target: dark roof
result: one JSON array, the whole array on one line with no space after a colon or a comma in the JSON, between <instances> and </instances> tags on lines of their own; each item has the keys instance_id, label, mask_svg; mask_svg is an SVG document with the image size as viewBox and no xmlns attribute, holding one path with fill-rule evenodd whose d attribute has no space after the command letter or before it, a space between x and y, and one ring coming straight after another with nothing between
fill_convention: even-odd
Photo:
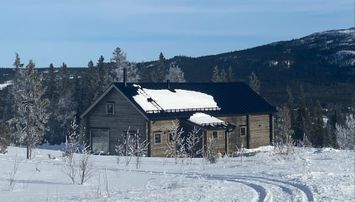
<instances>
[{"instance_id":1,"label":"dark roof","mask_svg":"<svg viewBox=\"0 0 355 202\"><path fill-rule=\"evenodd\" d=\"M212 95L220 110L214 111L203 111L206 113L215 116L250 114L272 113L276 112L275 107L271 106L266 100L256 93L247 85L241 82L233 82L229 83L169 83L169 90L177 89L192 90ZM179 118L188 117L197 111L189 112L169 112L151 113L147 113L134 101L133 96L138 95L137 90L139 88L130 83L125 84L121 83L114 83L115 86L139 109L150 119L161 119L175 117ZM168 89L168 83L138 83L142 88L153 89Z\"/></svg>"}]
</instances>

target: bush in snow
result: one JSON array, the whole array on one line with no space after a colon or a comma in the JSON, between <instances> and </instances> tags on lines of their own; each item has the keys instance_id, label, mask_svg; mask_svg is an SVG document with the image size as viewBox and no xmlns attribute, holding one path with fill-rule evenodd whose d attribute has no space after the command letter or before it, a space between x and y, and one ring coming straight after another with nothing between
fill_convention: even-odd
<instances>
[{"instance_id":1,"label":"bush in snow","mask_svg":"<svg viewBox=\"0 0 355 202\"><path fill-rule=\"evenodd\" d=\"M119 139L119 143L115 146L115 150L118 155L117 159L117 163L119 164L120 158L120 156L124 156L126 166L128 166L133 156L136 158L136 168L138 169L140 165L141 159L141 157L145 156L148 150L148 146L149 144L147 140L142 141L139 134L139 130L138 130L134 133L130 133L130 127L129 127L125 134L125 138L122 140Z\"/></svg>"},{"instance_id":2,"label":"bush in snow","mask_svg":"<svg viewBox=\"0 0 355 202\"><path fill-rule=\"evenodd\" d=\"M355 115L349 115L346 117L346 121L344 126L343 126L336 124L336 134L337 142L339 146L339 148L344 149L354 149L355 141Z\"/></svg>"},{"instance_id":3,"label":"bush in snow","mask_svg":"<svg viewBox=\"0 0 355 202\"><path fill-rule=\"evenodd\" d=\"M142 141L139 136L139 131L136 132L138 133L133 134L134 144L131 144L129 150L130 154L136 157L136 168L138 169L140 165L141 161L141 157L145 156L148 150L148 146L149 144L147 140Z\"/></svg>"},{"instance_id":4,"label":"bush in snow","mask_svg":"<svg viewBox=\"0 0 355 202\"><path fill-rule=\"evenodd\" d=\"M78 169L80 180L80 184L82 184L86 182L86 181L92 177L93 173L93 167L90 161L90 153L89 146L85 145L81 153L81 155L79 161L79 171Z\"/></svg>"},{"instance_id":5,"label":"bush in snow","mask_svg":"<svg viewBox=\"0 0 355 202\"><path fill-rule=\"evenodd\" d=\"M201 138L198 134L200 130L196 127L195 126L191 132L190 131L187 138L186 139L186 147L188 154L189 157L192 158L197 156L201 154L202 152L202 148L199 148L198 146L201 140Z\"/></svg>"},{"instance_id":6,"label":"bush in snow","mask_svg":"<svg viewBox=\"0 0 355 202\"><path fill-rule=\"evenodd\" d=\"M184 143L184 139L182 136L183 132L184 134L183 128L181 128L179 123L178 121L176 122L172 122L172 126L170 128L170 132L169 134L167 146L168 148L166 151L167 158L168 157L175 157L175 163L177 163L178 158L183 158L187 156L186 148L185 147Z\"/></svg>"},{"instance_id":7,"label":"bush in snow","mask_svg":"<svg viewBox=\"0 0 355 202\"><path fill-rule=\"evenodd\" d=\"M128 150L132 147L129 145L133 145L134 143L134 142L131 135L130 134L130 127L128 127L123 139L119 138L118 140L118 144L116 145L115 146L115 150L118 155L117 158L117 164L121 163L120 162L120 157L123 156L124 158L125 164L127 167L130 163L132 158L131 154L133 153Z\"/></svg>"},{"instance_id":8,"label":"bush in snow","mask_svg":"<svg viewBox=\"0 0 355 202\"><path fill-rule=\"evenodd\" d=\"M215 147L216 147L216 138L215 138L212 137L207 140L207 147L206 149L204 158L208 160L209 162L213 164L217 162L217 161L220 156Z\"/></svg>"},{"instance_id":9,"label":"bush in snow","mask_svg":"<svg viewBox=\"0 0 355 202\"><path fill-rule=\"evenodd\" d=\"M70 126L66 140L65 147L63 154L64 160L64 165L63 172L69 177L73 184L75 184L75 180L77 172L76 169L77 163L75 162L74 155L75 152L78 152L80 146L79 144L78 137L79 139L78 124L77 126L76 121L75 119L71 122Z\"/></svg>"},{"instance_id":10,"label":"bush in snow","mask_svg":"<svg viewBox=\"0 0 355 202\"><path fill-rule=\"evenodd\" d=\"M11 140L10 132L9 128L5 125L6 124L0 123L0 153L5 153L7 152L7 148L10 144Z\"/></svg>"}]
</instances>

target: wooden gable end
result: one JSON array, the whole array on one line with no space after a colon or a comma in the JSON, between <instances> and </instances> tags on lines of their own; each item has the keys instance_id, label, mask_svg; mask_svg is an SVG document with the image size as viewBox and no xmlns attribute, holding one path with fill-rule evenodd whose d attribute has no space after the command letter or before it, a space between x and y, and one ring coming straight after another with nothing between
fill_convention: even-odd
<instances>
[{"instance_id":1,"label":"wooden gable end","mask_svg":"<svg viewBox=\"0 0 355 202\"><path fill-rule=\"evenodd\" d=\"M130 128L130 131L134 132L138 131L142 139L145 140L146 136L146 119L140 111L117 89L111 88L107 93L98 100L84 116L86 120L89 139L92 143L92 137L90 137L90 130L97 129L102 129L109 130L109 150L110 154L115 153L115 146L118 142L118 140L123 138L128 128ZM113 113L107 113L107 103L114 105Z\"/></svg>"}]
</instances>

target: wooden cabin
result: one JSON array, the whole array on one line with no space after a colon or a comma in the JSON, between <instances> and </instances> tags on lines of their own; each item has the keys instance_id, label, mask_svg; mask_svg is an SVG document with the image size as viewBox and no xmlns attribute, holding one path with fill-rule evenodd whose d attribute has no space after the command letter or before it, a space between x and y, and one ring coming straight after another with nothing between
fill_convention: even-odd
<instances>
[{"instance_id":1,"label":"wooden cabin","mask_svg":"<svg viewBox=\"0 0 355 202\"><path fill-rule=\"evenodd\" d=\"M240 82L226 83L124 83L114 83L80 116L86 123L88 141L94 153L116 154L115 146L130 133L138 133L140 140L147 140L149 144L147 156L166 156L166 152L170 139L172 127L177 125L183 129L185 138L193 128L198 128L201 139L199 146L206 151L207 140L214 137L216 141L215 148L221 153L232 153L242 146L246 148L253 148L271 144L273 136L273 113L277 110L245 84Z\"/></svg>"}]
</instances>

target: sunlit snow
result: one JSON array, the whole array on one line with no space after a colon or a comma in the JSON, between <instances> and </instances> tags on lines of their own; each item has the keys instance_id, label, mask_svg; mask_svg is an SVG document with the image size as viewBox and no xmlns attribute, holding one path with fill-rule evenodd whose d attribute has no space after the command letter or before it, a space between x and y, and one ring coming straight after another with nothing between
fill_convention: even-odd
<instances>
[{"instance_id":1,"label":"sunlit snow","mask_svg":"<svg viewBox=\"0 0 355 202\"><path fill-rule=\"evenodd\" d=\"M207 94L195 91L179 89L170 90L166 89L152 89L142 88L138 85L134 85L137 89L138 95L133 96L134 100L142 107L142 109L148 113L153 113L163 111L169 112L182 111L207 110L220 110L217 104L212 96Z\"/></svg>"},{"instance_id":2,"label":"sunlit snow","mask_svg":"<svg viewBox=\"0 0 355 202\"><path fill-rule=\"evenodd\" d=\"M209 125L217 125L224 124L225 122L217 118L204 113L196 113L192 115L188 120L194 123L202 126Z\"/></svg>"},{"instance_id":3,"label":"sunlit snow","mask_svg":"<svg viewBox=\"0 0 355 202\"><path fill-rule=\"evenodd\" d=\"M110 156L91 156L89 162L94 171L92 176L84 185L72 184L70 179L63 171L64 160L61 151L39 149L34 151L34 159L26 160L26 148L10 147L8 153L0 155L0 201L12 202L27 201L173 201L354 201L355 188L354 181L354 151L346 150L303 148L295 148L294 152L288 155L275 153L273 147L269 146L251 150L244 150L245 157L220 157L215 165L200 158L190 159L177 159L176 164L174 158L143 158L139 170L135 166L135 158L126 166L124 157ZM14 177L14 184L10 186L9 180L16 161L19 168ZM75 155L80 158L80 153Z\"/></svg>"}]
</instances>

